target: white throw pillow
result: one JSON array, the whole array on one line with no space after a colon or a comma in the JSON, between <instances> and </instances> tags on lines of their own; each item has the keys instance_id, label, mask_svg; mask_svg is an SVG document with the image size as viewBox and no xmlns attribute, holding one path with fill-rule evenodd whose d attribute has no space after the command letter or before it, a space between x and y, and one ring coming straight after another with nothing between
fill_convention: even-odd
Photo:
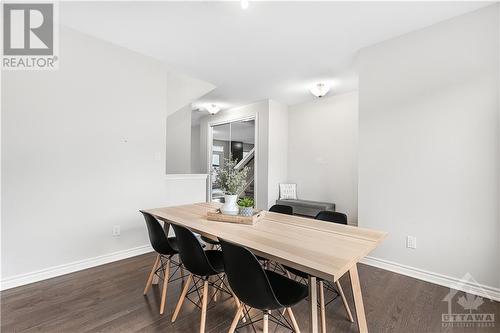
<instances>
[{"instance_id":1,"label":"white throw pillow","mask_svg":"<svg viewBox=\"0 0 500 333\"><path fill-rule=\"evenodd\" d=\"M282 200L290 199L295 200L297 199L296 188L296 184L279 184L279 188L280 198Z\"/></svg>"}]
</instances>

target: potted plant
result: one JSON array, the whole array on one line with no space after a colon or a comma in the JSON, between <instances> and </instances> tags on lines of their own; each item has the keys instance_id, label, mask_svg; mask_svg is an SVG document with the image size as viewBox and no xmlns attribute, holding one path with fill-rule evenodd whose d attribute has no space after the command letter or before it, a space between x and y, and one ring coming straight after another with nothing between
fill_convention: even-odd
<instances>
[{"instance_id":1,"label":"potted plant","mask_svg":"<svg viewBox=\"0 0 500 333\"><path fill-rule=\"evenodd\" d=\"M224 159L224 165L217 171L216 178L216 185L218 185L224 193L224 204L221 208L221 213L229 215L238 215L239 211L239 208L237 204L237 198L244 190L247 184L247 176L249 169L247 166L241 169L236 169L237 161L232 159L231 154L228 159Z\"/></svg>"},{"instance_id":2,"label":"potted plant","mask_svg":"<svg viewBox=\"0 0 500 333\"><path fill-rule=\"evenodd\" d=\"M238 204L240 213L240 215L245 216L251 216L253 215L253 211L254 201L253 199L249 197L244 197L246 198L241 198L238 200Z\"/></svg>"}]
</instances>

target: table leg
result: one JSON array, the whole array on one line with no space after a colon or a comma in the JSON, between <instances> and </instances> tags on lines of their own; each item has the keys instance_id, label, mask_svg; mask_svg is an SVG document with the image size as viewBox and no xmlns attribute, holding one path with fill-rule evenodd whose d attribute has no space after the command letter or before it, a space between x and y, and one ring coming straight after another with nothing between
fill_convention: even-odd
<instances>
[{"instance_id":1,"label":"table leg","mask_svg":"<svg viewBox=\"0 0 500 333\"><path fill-rule=\"evenodd\" d=\"M312 276L309 276L309 292L310 314L310 332L313 333L318 333L318 327L317 294L317 281L316 277Z\"/></svg>"},{"instance_id":2,"label":"table leg","mask_svg":"<svg viewBox=\"0 0 500 333\"><path fill-rule=\"evenodd\" d=\"M356 263L349 271L354 300L358 325L360 333L368 333L368 331L365 313L360 284L358 272Z\"/></svg>"}]
</instances>

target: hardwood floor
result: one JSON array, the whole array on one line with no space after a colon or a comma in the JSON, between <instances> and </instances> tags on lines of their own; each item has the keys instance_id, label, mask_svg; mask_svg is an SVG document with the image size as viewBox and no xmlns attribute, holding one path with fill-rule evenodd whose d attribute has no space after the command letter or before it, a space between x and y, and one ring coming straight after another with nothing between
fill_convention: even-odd
<instances>
[{"instance_id":1,"label":"hardwood floor","mask_svg":"<svg viewBox=\"0 0 500 333\"><path fill-rule=\"evenodd\" d=\"M201 312L186 301L174 325L170 321L180 290L180 282L169 285L165 313L160 317L159 310L161 293L157 286L152 287L147 296L141 294L155 258L155 254L148 254L21 287L1 292L1 332L179 332L198 332ZM500 303L487 300L479 308L481 313L494 313L496 321L495 327L476 328L472 327L442 327L441 316L448 311L448 304L442 301L450 289L368 266L360 264L359 271L370 332L499 332ZM208 309L206 333L227 332L236 309L232 300L224 298ZM356 323L349 323L340 296L327 306L327 332L358 332ZM307 302L303 302L292 308L303 333L309 328ZM349 303L354 310L349 281L347 275L340 280ZM453 312L464 312L454 299ZM247 327L239 332L254 332ZM274 325L269 324L270 333L274 330ZM455 298L460 297L463 293L459 292ZM327 293L327 299L332 297Z\"/></svg>"}]
</instances>

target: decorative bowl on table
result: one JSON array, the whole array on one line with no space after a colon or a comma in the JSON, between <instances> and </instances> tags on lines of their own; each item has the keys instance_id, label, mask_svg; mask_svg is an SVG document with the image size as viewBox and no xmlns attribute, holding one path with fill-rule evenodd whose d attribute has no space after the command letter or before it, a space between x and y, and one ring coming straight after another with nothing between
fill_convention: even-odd
<instances>
[{"instance_id":1,"label":"decorative bowl on table","mask_svg":"<svg viewBox=\"0 0 500 333\"><path fill-rule=\"evenodd\" d=\"M240 209L240 215L245 216L252 216L253 214L253 207L239 207Z\"/></svg>"},{"instance_id":2,"label":"decorative bowl on table","mask_svg":"<svg viewBox=\"0 0 500 333\"><path fill-rule=\"evenodd\" d=\"M253 208L254 202L254 200L252 198L246 197L238 200L239 212L240 215L243 216L252 216L254 212Z\"/></svg>"}]
</instances>

